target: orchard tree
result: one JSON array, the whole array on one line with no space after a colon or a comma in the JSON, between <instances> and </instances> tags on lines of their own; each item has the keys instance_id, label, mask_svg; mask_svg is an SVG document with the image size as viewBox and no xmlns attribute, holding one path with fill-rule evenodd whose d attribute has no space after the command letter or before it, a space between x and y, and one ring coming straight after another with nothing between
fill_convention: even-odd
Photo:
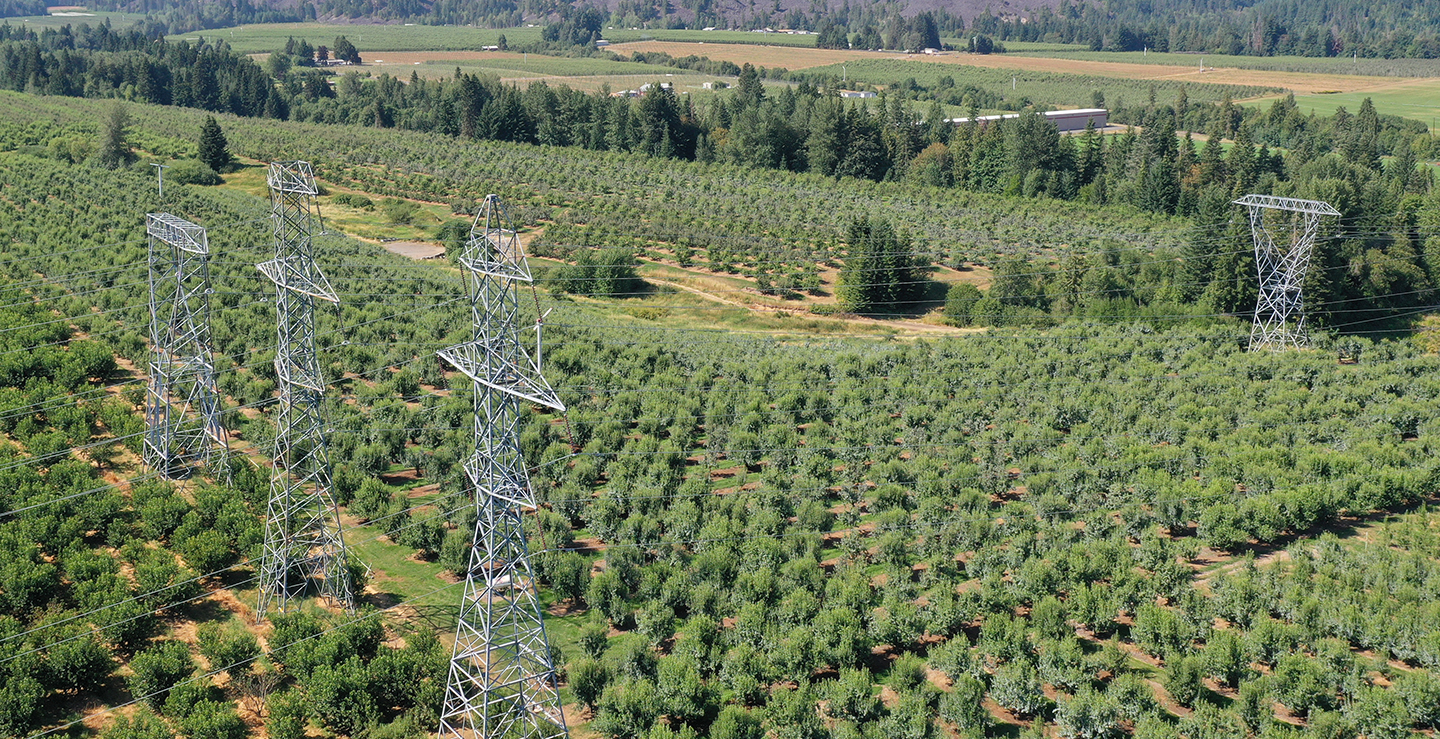
<instances>
[{"instance_id":1,"label":"orchard tree","mask_svg":"<svg viewBox=\"0 0 1440 739\"><path fill-rule=\"evenodd\" d=\"M209 661L211 670L229 669L233 672L245 669L261 653L255 636L238 623L232 622L221 623L215 622L208 622L199 626L197 630L198 645L201 653Z\"/></svg>"},{"instance_id":2,"label":"orchard tree","mask_svg":"<svg viewBox=\"0 0 1440 739\"><path fill-rule=\"evenodd\" d=\"M379 720L379 710L369 690L369 678L366 667L357 654L337 665L322 664L317 666L305 684L312 705L316 713L328 727L341 734L352 734Z\"/></svg>"},{"instance_id":3,"label":"orchard tree","mask_svg":"<svg viewBox=\"0 0 1440 739\"><path fill-rule=\"evenodd\" d=\"M1180 705L1188 707L1194 706L1203 691L1202 680L1204 669L1201 657L1175 653L1166 657L1167 666L1164 675L1164 687Z\"/></svg>"},{"instance_id":4,"label":"orchard tree","mask_svg":"<svg viewBox=\"0 0 1440 739\"><path fill-rule=\"evenodd\" d=\"M195 664L185 643L177 641L166 641L137 654L129 663L133 673L127 680L132 695L157 709L163 706L171 688L190 677L195 672Z\"/></svg>"},{"instance_id":5,"label":"orchard tree","mask_svg":"<svg viewBox=\"0 0 1440 739\"><path fill-rule=\"evenodd\" d=\"M109 677L116 667L110 651L91 633L71 635L50 647L45 654L45 682L50 689L84 692L97 688Z\"/></svg>"},{"instance_id":6,"label":"orchard tree","mask_svg":"<svg viewBox=\"0 0 1440 739\"><path fill-rule=\"evenodd\" d=\"M663 709L654 684L648 679L615 682L606 687L599 701L591 726L602 735L615 739L627 739L643 735L656 721Z\"/></svg>"},{"instance_id":7,"label":"orchard tree","mask_svg":"<svg viewBox=\"0 0 1440 739\"><path fill-rule=\"evenodd\" d=\"M174 739L175 734L161 719L147 709L142 708L129 717L121 716L107 729L101 735L103 739Z\"/></svg>"},{"instance_id":8,"label":"orchard tree","mask_svg":"<svg viewBox=\"0 0 1440 739\"><path fill-rule=\"evenodd\" d=\"M33 677L22 675L14 675L5 680L0 687L0 735L11 736L28 736L38 719L41 702L45 695L44 687Z\"/></svg>"},{"instance_id":9,"label":"orchard tree","mask_svg":"<svg viewBox=\"0 0 1440 739\"><path fill-rule=\"evenodd\" d=\"M992 697L1003 707L1021 716L1035 716L1045 709L1048 702L1044 695L1042 685L1036 669L1027 660L1020 660L1003 666L996 671L991 690Z\"/></svg>"},{"instance_id":10,"label":"orchard tree","mask_svg":"<svg viewBox=\"0 0 1440 739\"><path fill-rule=\"evenodd\" d=\"M941 718L953 724L963 732L971 732L984 733L990 724L990 715L983 705L985 694L985 684L967 674L953 678L952 689L941 698L939 713Z\"/></svg>"},{"instance_id":11,"label":"orchard tree","mask_svg":"<svg viewBox=\"0 0 1440 739\"><path fill-rule=\"evenodd\" d=\"M1068 699L1060 699L1056 714L1056 723L1062 739L1113 739L1125 735L1120 724L1121 717L1117 706L1107 695L1101 694L1087 686Z\"/></svg>"},{"instance_id":12,"label":"orchard tree","mask_svg":"<svg viewBox=\"0 0 1440 739\"><path fill-rule=\"evenodd\" d=\"M709 736L713 739L763 739L764 732L760 718L756 714L741 707L733 705L728 705L721 712L710 728Z\"/></svg>"},{"instance_id":13,"label":"orchard tree","mask_svg":"<svg viewBox=\"0 0 1440 739\"><path fill-rule=\"evenodd\" d=\"M828 701L827 708L829 714L836 719L856 722L862 724L874 720L880 716L883 708L877 697L873 694L872 685L869 672L861 669L842 670L838 678L828 683L824 691Z\"/></svg>"},{"instance_id":14,"label":"orchard tree","mask_svg":"<svg viewBox=\"0 0 1440 739\"><path fill-rule=\"evenodd\" d=\"M209 700L202 700L195 704L190 711L181 721L182 730L186 739L244 739L248 734L247 726L237 713L232 703Z\"/></svg>"},{"instance_id":15,"label":"orchard tree","mask_svg":"<svg viewBox=\"0 0 1440 739\"><path fill-rule=\"evenodd\" d=\"M603 663L593 658L587 658L571 663L566 670L568 684L578 700L584 705L594 710L610 678L609 668Z\"/></svg>"}]
</instances>

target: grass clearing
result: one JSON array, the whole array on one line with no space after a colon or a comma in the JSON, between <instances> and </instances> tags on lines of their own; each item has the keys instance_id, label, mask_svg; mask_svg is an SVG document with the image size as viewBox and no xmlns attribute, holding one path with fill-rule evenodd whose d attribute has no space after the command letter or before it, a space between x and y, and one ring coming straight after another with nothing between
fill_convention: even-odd
<instances>
[{"instance_id":1,"label":"grass clearing","mask_svg":"<svg viewBox=\"0 0 1440 739\"><path fill-rule=\"evenodd\" d=\"M467 59L457 63L442 59L429 60L424 63L430 65L458 66L467 71L477 69L494 70L503 76L520 75L565 77L570 76L601 76L622 75L663 77L669 74L692 74L689 70L646 64L638 62L622 62L603 59L569 58L535 55L505 54L498 56Z\"/></svg>"},{"instance_id":2,"label":"grass clearing","mask_svg":"<svg viewBox=\"0 0 1440 739\"><path fill-rule=\"evenodd\" d=\"M734 79L720 76L700 74L690 70L633 62L625 62L603 59L572 58L510 52L457 51L392 51L369 54L361 66L338 68L338 74L355 73L372 76L386 75L407 80L412 73L427 79L452 78L457 67L469 73L493 74L506 82L526 83L536 81L552 81L576 89L594 91L609 83L613 89L636 87L649 81L664 80L682 87L693 87L697 92L705 81ZM268 53L253 53L252 57L261 62L268 57Z\"/></svg>"},{"instance_id":3,"label":"grass clearing","mask_svg":"<svg viewBox=\"0 0 1440 739\"><path fill-rule=\"evenodd\" d=\"M414 206L409 223L393 223L388 220L384 206L385 196L367 195L373 201L373 207L368 209L353 207L336 203L333 196L343 193L359 192L326 184L329 195L320 197L321 216L327 228L365 240L396 239L420 241L433 241L436 228L446 222L457 218L446 205L409 201ZM261 198L269 198L269 192L266 183L266 164L259 162L244 160L234 172L225 173L222 187L239 191Z\"/></svg>"},{"instance_id":4,"label":"grass clearing","mask_svg":"<svg viewBox=\"0 0 1440 739\"><path fill-rule=\"evenodd\" d=\"M879 52L855 51L746 44L712 44L654 40L617 44L609 48L619 54L631 54L637 51L650 52L660 51L677 58L694 55L709 58L715 61L729 61L739 65L748 64L770 68L780 67L791 71L863 59L880 59L893 58L893 54Z\"/></svg>"},{"instance_id":5,"label":"grass clearing","mask_svg":"<svg viewBox=\"0 0 1440 739\"><path fill-rule=\"evenodd\" d=\"M1429 125L1432 131L1436 130L1436 123L1440 118L1440 79L1414 79L1397 82L1379 89L1362 91L1325 94L1296 95L1295 100L1301 112L1307 114L1314 113L1324 116L1333 115L1337 107L1343 106L1353 114L1359 109L1366 98L1370 98L1379 113L1419 120ZM1276 98L1272 96L1252 102L1266 107Z\"/></svg>"},{"instance_id":6,"label":"grass clearing","mask_svg":"<svg viewBox=\"0 0 1440 739\"><path fill-rule=\"evenodd\" d=\"M127 13L86 10L67 11L75 15L53 15L10 17L0 21L15 26L22 26L41 28L60 28L67 25L74 26L85 24L97 26L107 20L117 29L124 28L141 21L146 17L144 13Z\"/></svg>"}]
</instances>

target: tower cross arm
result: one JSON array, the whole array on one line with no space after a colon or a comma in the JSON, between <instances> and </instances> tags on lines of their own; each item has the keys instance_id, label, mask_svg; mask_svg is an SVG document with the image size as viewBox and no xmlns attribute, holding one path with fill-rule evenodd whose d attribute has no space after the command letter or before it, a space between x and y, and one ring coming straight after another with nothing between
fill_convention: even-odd
<instances>
[{"instance_id":1,"label":"tower cross arm","mask_svg":"<svg viewBox=\"0 0 1440 739\"><path fill-rule=\"evenodd\" d=\"M208 237L206 228L168 213L150 213L146 215L147 235L192 254L204 256L209 254Z\"/></svg>"},{"instance_id":2,"label":"tower cross arm","mask_svg":"<svg viewBox=\"0 0 1440 739\"><path fill-rule=\"evenodd\" d=\"M1310 214L1330 216L1341 216L1340 212L1326 202L1256 194L1250 194L1232 202L1237 205L1264 208Z\"/></svg>"},{"instance_id":3,"label":"tower cross arm","mask_svg":"<svg viewBox=\"0 0 1440 739\"><path fill-rule=\"evenodd\" d=\"M289 161L287 162L272 162L267 174L267 185L271 191L285 192L311 196L315 196L319 194L318 186L315 181L311 164L305 161Z\"/></svg>"}]
</instances>

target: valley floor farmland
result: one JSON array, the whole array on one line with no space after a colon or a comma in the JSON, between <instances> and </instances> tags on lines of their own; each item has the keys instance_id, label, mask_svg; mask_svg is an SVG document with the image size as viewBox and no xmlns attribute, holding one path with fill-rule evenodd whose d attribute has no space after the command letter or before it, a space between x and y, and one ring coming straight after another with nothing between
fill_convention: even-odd
<instances>
[{"instance_id":1,"label":"valley floor farmland","mask_svg":"<svg viewBox=\"0 0 1440 739\"><path fill-rule=\"evenodd\" d=\"M921 62L929 64L980 67L994 69L1080 74L1136 80L1167 80L1209 84L1228 84L1278 87L1304 92L1327 90L1351 91L1377 88L1398 83L1395 78L1219 68L1202 73L1197 70L1181 70L1169 65L1048 58L1002 54L980 55L957 53L929 55L837 50L734 46L725 47L658 41L615 44L612 49L619 53L638 51L662 51L676 57L696 54L719 60L790 69L804 69L862 59L885 59Z\"/></svg>"}]
</instances>

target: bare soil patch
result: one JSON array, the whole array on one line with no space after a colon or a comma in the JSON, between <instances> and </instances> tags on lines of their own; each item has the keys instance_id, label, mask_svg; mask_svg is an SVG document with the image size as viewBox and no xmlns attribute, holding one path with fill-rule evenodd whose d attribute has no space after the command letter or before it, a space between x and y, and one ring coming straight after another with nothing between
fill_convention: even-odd
<instances>
[{"instance_id":1,"label":"bare soil patch","mask_svg":"<svg viewBox=\"0 0 1440 739\"><path fill-rule=\"evenodd\" d=\"M383 243L383 249L395 254L417 260L437 259L444 256L446 251L444 246L428 243L405 241Z\"/></svg>"}]
</instances>

